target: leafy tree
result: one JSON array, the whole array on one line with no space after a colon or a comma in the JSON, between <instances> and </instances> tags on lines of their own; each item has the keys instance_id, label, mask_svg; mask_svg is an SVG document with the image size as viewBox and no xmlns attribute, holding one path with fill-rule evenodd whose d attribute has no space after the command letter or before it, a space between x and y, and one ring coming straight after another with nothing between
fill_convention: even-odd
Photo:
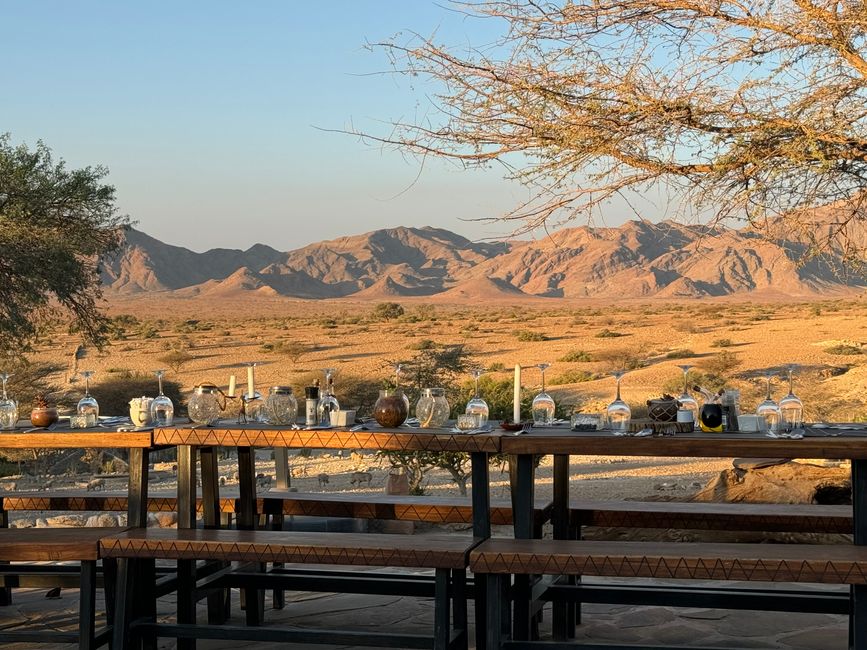
<instances>
[{"instance_id":1,"label":"leafy tree","mask_svg":"<svg viewBox=\"0 0 867 650\"><path fill-rule=\"evenodd\" d=\"M116 213L114 188L101 182L108 172L104 167L89 167L73 170L68 169L62 160L55 162L49 149L40 141L33 150L24 145L13 146L7 133L0 136L0 352L15 355L25 351L52 317L65 311L85 340L100 344L104 342L109 331L109 320L96 308L100 293L100 259L118 247L125 219Z\"/></svg>"},{"instance_id":2,"label":"leafy tree","mask_svg":"<svg viewBox=\"0 0 867 650\"><path fill-rule=\"evenodd\" d=\"M502 165L508 175L530 187L531 197L504 217L525 231L592 214L613 197L665 189L687 210L749 222L760 234L794 243L798 253L809 255L832 249L861 261L867 241L858 234L867 219L867 28L867 12L861 2L692 0L611 0L556 2L548 0L493 0L462 5L471 16L500 22L502 38L482 48L441 46L441 40L397 37L384 45L399 73L434 84L433 109L415 121L397 122L387 136L360 134L423 157L437 155L467 166ZM812 210L830 204L823 215Z\"/></svg>"},{"instance_id":3,"label":"leafy tree","mask_svg":"<svg viewBox=\"0 0 867 650\"><path fill-rule=\"evenodd\" d=\"M404 309L399 303L391 302L384 303L379 303L374 307L373 314L374 318L378 320L391 320L396 319L404 315Z\"/></svg>"}]
</instances>

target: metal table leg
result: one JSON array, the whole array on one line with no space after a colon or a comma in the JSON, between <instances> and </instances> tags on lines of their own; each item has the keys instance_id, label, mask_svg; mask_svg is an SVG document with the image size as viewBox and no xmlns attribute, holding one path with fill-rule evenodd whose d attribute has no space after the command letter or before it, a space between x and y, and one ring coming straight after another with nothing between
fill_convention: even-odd
<instances>
[{"instance_id":1,"label":"metal table leg","mask_svg":"<svg viewBox=\"0 0 867 650\"><path fill-rule=\"evenodd\" d=\"M255 449L251 447L238 447L239 485L239 510L237 514L237 527L241 530L255 530L257 522L256 499ZM245 611L247 625L252 626L260 625L263 619L264 605L264 589L241 589L241 601L242 607Z\"/></svg>"},{"instance_id":2,"label":"metal table leg","mask_svg":"<svg viewBox=\"0 0 867 650\"><path fill-rule=\"evenodd\" d=\"M178 528L194 528L196 524L196 456L197 448L189 445L178 446ZM194 594L195 582L195 561L179 560L177 564L178 579L177 588L177 623L182 624L195 624L196 614L196 606ZM187 639L178 639L178 650L190 650L195 648L195 640Z\"/></svg>"},{"instance_id":3,"label":"metal table leg","mask_svg":"<svg viewBox=\"0 0 867 650\"><path fill-rule=\"evenodd\" d=\"M553 491L554 501L552 515L553 533L554 539L568 539L569 535L569 455L554 455ZM574 637L575 619L575 607L572 603L554 601L552 608L552 621L554 641L562 641ZM557 579L575 585L576 578L572 576L564 576Z\"/></svg>"},{"instance_id":4,"label":"metal table leg","mask_svg":"<svg viewBox=\"0 0 867 650\"><path fill-rule=\"evenodd\" d=\"M867 545L867 459L851 459L851 473L853 512L854 544L859 545ZM851 586L852 602L851 630L852 646L855 650L867 650L867 586L859 585Z\"/></svg>"},{"instance_id":5,"label":"metal table leg","mask_svg":"<svg viewBox=\"0 0 867 650\"><path fill-rule=\"evenodd\" d=\"M534 507L535 467L533 454L521 454L516 457L516 478L512 498L515 539L532 539L534 534L533 507ZM514 598L513 637L516 640L530 640L533 629L532 577L527 575L515 575L513 592Z\"/></svg>"},{"instance_id":6,"label":"metal table leg","mask_svg":"<svg viewBox=\"0 0 867 650\"><path fill-rule=\"evenodd\" d=\"M480 539L487 539L491 536L490 513L490 495L489 454L482 452L471 452L473 536ZM475 575L475 626L476 646L477 650L486 650L486 612L488 594L486 584L486 577L482 575Z\"/></svg>"}]
</instances>

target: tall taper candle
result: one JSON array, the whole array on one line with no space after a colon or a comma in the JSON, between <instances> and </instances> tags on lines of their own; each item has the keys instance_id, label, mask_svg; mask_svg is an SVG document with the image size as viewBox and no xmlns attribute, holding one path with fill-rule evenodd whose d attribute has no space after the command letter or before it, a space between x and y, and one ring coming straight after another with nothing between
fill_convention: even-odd
<instances>
[{"instance_id":1,"label":"tall taper candle","mask_svg":"<svg viewBox=\"0 0 867 650\"><path fill-rule=\"evenodd\" d=\"M521 368L520 364L516 364L515 368L514 381L513 408L513 422L517 423L521 421L521 407L520 403L521 399Z\"/></svg>"},{"instance_id":2,"label":"tall taper candle","mask_svg":"<svg viewBox=\"0 0 867 650\"><path fill-rule=\"evenodd\" d=\"M235 397L236 383L236 377L234 374L230 375L228 389L228 397Z\"/></svg>"},{"instance_id":3,"label":"tall taper candle","mask_svg":"<svg viewBox=\"0 0 867 650\"><path fill-rule=\"evenodd\" d=\"M255 394L255 384L254 365L251 364L247 369L247 398L253 398Z\"/></svg>"}]
</instances>

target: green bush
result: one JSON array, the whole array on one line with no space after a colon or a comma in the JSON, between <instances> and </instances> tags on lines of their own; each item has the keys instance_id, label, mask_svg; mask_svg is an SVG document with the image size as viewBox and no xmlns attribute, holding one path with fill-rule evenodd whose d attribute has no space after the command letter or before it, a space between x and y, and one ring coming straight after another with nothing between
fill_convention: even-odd
<instances>
[{"instance_id":1,"label":"green bush","mask_svg":"<svg viewBox=\"0 0 867 650\"><path fill-rule=\"evenodd\" d=\"M696 353L692 350L688 349L680 349L678 350L673 350L665 354L666 359L679 359L695 357Z\"/></svg>"},{"instance_id":2,"label":"green bush","mask_svg":"<svg viewBox=\"0 0 867 650\"><path fill-rule=\"evenodd\" d=\"M373 317L377 320L391 320L396 319L404 315L404 309L399 303L391 302L384 303L380 303L375 306L373 312Z\"/></svg>"},{"instance_id":3,"label":"green bush","mask_svg":"<svg viewBox=\"0 0 867 650\"><path fill-rule=\"evenodd\" d=\"M100 413L106 415L129 415L129 401L133 398L144 396L155 396L158 391L158 384L155 376L148 374L126 372L119 373L92 386L90 392L98 401L100 408ZM177 410L185 401L181 391L181 383L164 377L163 382L163 392L171 399Z\"/></svg>"},{"instance_id":4,"label":"green bush","mask_svg":"<svg viewBox=\"0 0 867 650\"><path fill-rule=\"evenodd\" d=\"M838 344L824 349L825 353L833 355L858 355L863 354L863 349L859 346L848 344Z\"/></svg>"},{"instance_id":5,"label":"green bush","mask_svg":"<svg viewBox=\"0 0 867 650\"><path fill-rule=\"evenodd\" d=\"M514 335L519 342L539 342L548 340L544 334L527 330L518 330L513 333Z\"/></svg>"},{"instance_id":6,"label":"green bush","mask_svg":"<svg viewBox=\"0 0 867 650\"><path fill-rule=\"evenodd\" d=\"M423 339L419 341L411 344L407 346L407 349L412 350L430 350L436 348L436 342L430 339Z\"/></svg>"},{"instance_id":7,"label":"green bush","mask_svg":"<svg viewBox=\"0 0 867 650\"><path fill-rule=\"evenodd\" d=\"M562 373L551 378L549 382L552 385L560 385L586 382L595 380L597 377L594 373L583 370L570 370Z\"/></svg>"},{"instance_id":8,"label":"green bush","mask_svg":"<svg viewBox=\"0 0 867 650\"><path fill-rule=\"evenodd\" d=\"M626 334L610 330L608 328L604 328L604 329L596 333L594 337L601 338L615 338L624 336Z\"/></svg>"},{"instance_id":9,"label":"green bush","mask_svg":"<svg viewBox=\"0 0 867 650\"><path fill-rule=\"evenodd\" d=\"M561 362L592 362L593 358L590 353L583 350L572 350L558 359Z\"/></svg>"},{"instance_id":10,"label":"green bush","mask_svg":"<svg viewBox=\"0 0 867 650\"><path fill-rule=\"evenodd\" d=\"M506 370L505 364L501 362L496 362L491 364L487 368L487 372L500 372Z\"/></svg>"},{"instance_id":11,"label":"green bush","mask_svg":"<svg viewBox=\"0 0 867 650\"><path fill-rule=\"evenodd\" d=\"M715 348L723 348L730 347L736 344L729 338L721 338L719 339L715 339L710 345L710 347Z\"/></svg>"},{"instance_id":12,"label":"green bush","mask_svg":"<svg viewBox=\"0 0 867 650\"><path fill-rule=\"evenodd\" d=\"M741 360L732 352L724 350L712 357L703 360L700 364L701 368L708 373L720 377L726 377L736 368L742 364Z\"/></svg>"},{"instance_id":13,"label":"green bush","mask_svg":"<svg viewBox=\"0 0 867 650\"><path fill-rule=\"evenodd\" d=\"M196 358L186 350L178 349L180 350L172 350L158 357L157 360L165 364L176 373L179 373L186 364Z\"/></svg>"}]
</instances>

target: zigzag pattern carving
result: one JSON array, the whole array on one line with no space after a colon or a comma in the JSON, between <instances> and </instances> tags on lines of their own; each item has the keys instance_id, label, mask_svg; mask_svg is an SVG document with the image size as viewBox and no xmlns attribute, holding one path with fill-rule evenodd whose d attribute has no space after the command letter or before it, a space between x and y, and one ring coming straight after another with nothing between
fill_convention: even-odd
<instances>
[{"instance_id":1,"label":"zigzag pattern carving","mask_svg":"<svg viewBox=\"0 0 867 650\"><path fill-rule=\"evenodd\" d=\"M495 453L499 451L499 435L468 435L409 429L405 431L363 431L353 432L335 429L306 431L302 430L249 428L240 426L229 428L187 428L157 429L154 433L155 444L176 445L308 448L335 449L360 449L406 451L443 451Z\"/></svg>"}]
</instances>

